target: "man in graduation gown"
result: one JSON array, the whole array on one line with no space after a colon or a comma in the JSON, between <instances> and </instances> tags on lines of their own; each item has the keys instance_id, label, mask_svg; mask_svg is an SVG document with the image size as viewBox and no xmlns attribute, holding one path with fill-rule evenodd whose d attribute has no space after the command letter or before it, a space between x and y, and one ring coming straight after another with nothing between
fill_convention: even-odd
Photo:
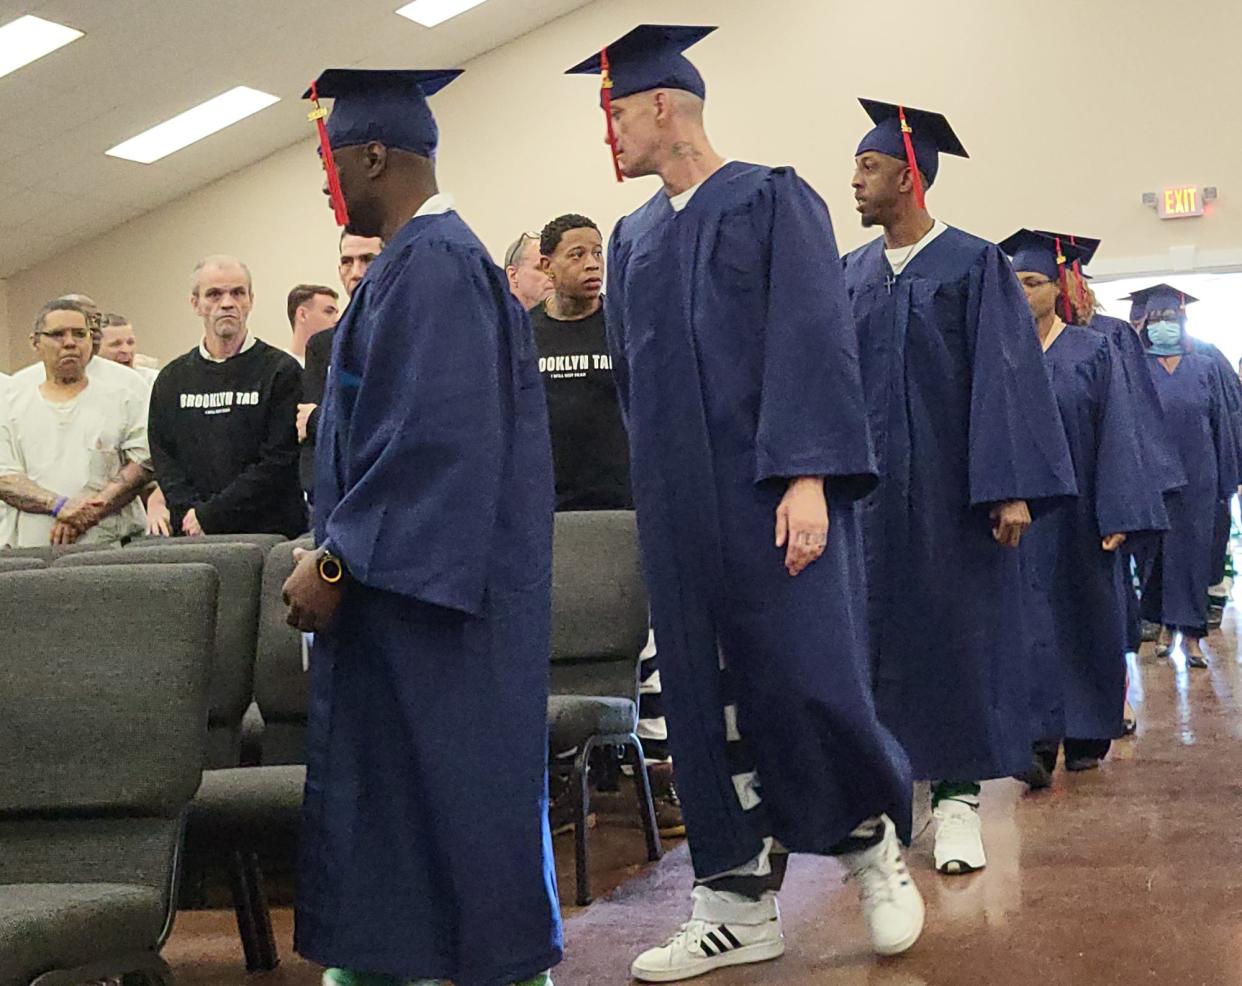
<instances>
[{"instance_id":1,"label":"man in graduation gown","mask_svg":"<svg viewBox=\"0 0 1242 986\"><path fill-rule=\"evenodd\" d=\"M333 208L350 233L382 237L386 247L358 288L337 330L317 443L315 551L304 553L285 587L292 625L317 634L312 660L308 762L296 935L299 953L330 968L324 982L337 986L451 981L457 986L547 983L546 970L561 957L561 932L546 812L545 782L553 490L546 407L529 323L485 249L436 187L434 164L437 127L425 100L459 73L331 70L308 93L337 100L320 138Z\"/></svg>"},{"instance_id":2,"label":"man in graduation gown","mask_svg":"<svg viewBox=\"0 0 1242 986\"><path fill-rule=\"evenodd\" d=\"M1076 245L1024 229L999 244L1009 255L1030 306L1069 445L1079 496L1043 513L1023 539L1020 552L1030 591L1030 642L1033 709L1038 738L1030 781L1032 787L1047 786L1063 743L1066 769L1076 771L1097 767L1114 739L1124 734L1126 607L1120 584L1129 573L1118 550L1129 541L1168 528L1163 491L1144 468L1142 436L1121 352L1105 333L1063 321L1074 314L1069 298L1073 288L1066 266L1082 254Z\"/></svg>"},{"instance_id":3,"label":"man in graduation gown","mask_svg":"<svg viewBox=\"0 0 1242 986\"><path fill-rule=\"evenodd\" d=\"M858 526L852 503L875 486L854 334L826 206L792 170L721 160L703 132L704 79L681 52L713 29L644 25L569 71L603 75L602 99L618 177L660 176L663 186L644 206L619 222L610 239L607 331L630 441L638 525L656 638L660 643L666 715L696 877L692 919L664 945L639 955L631 971L640 980L664 982L689 978L719 966L774 958L785 949L775 900L789 851L839 855L857 879L874 949L891 955L913 946L923 922L923 902L902 861L894 821L908 829L910 782L904 756L875 715L867 672Z\"/></svg>"},{"instance_id":4,"label":"man in graduation gown","mask_svg":"<svg viewBox=\"0 0 1242 986\"><path fill-rule=\"evenodd\" d=\"M995 245L933 219L925 208L923 189L936 179L940 152L967 156L943 115L863 100L875 126L858 145L853 186L864 226L882 226L885 235L845 257L844 270L859 334L862 370L881 478L880 486L862 505L877 709L908 752L916 778L933 781L936 867L952 874L978 869L986 864L978 812L980 780L1010 776L1029 767L1031 748L1022 628L1023 589L1016 547L1041 504L1076 492L1072 465L1026 301L1007 259Z\"/></svg>"}]
</instances>

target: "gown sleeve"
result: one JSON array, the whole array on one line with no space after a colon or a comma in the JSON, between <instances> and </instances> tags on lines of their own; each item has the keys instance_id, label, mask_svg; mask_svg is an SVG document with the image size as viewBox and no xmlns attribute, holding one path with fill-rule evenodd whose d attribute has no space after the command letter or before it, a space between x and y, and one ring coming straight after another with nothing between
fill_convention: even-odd
<instances>
[{"instance_id":1,"label":"gown sleeve","mask_svg":"<svg viewBox=\"0 0 1242 986\"><path fill-rule=\"evenodd\" d=\"M972 271L966 318L972 359L972 383L968 450L970 503L972 507L1014 500L1039 501L1078 494L1070 453L1028 304L1011 266L999 249L990 244Z\"/></svg>"},{"instance_id":2,"label":"gown sleeve","mask_svg":"<svg viewBox=\"0 0 1242 986\"><path fill-rule=\"evenodd\" d=\"M343 560L352 578L367 586L472 615L482 613L488 578L490 548L497 515L502 467L511 438L515 372L509 310L480 253L438 241L418 249L417 256L388 268L392 276L379 281L364 324L342 343L341 365L329 381L341 420L335 444L342 496L325 520L323 543Z\"/></svg>"},{"instance_id":3,"label":"gown sleeve","mask_svg":"<svg viewBox=\"0 0 1242 986\"><path fill-rule=\"evenodd\" d=\"M1209 405L1209 418L1217 466L1218 487L1217 498L1222 501L1230 499L1235 493L1242 478L1239 474L1240 466L1238 444L1237 406L1231 395L1232 383L1224 378L1219 366L1214 365L1208 375Z\"/></svg>"},{"instance_id":4,"label":"gown sleeve","mask_svg":"<svg viewBox=\"0 0 1242 986\"><path fill-rule=\"evenodd\" d=\"M1159 484L1151 480L1145 468L1140 430L1134 426L1139 419L1125 372L1122 354L1105 336L1099 336L1100 347L1094 364L1097 415L1096 437L1095 514L1099 533L1103 536L1120 533L1130 535L1166 530L1169 524Z\"/></svg>"},{"instance_id":5,"label":"gown sleeve","mask_svg":"<svg viewBox=\"0 0 1242 986\"><path fill-rule=\"evenodd\" d=\"M629 399L629 368L626 355L625 339L624 302L624 286L627 252L621 220L610 235L607 259L608 289L604 299L606 341L612 363L613 378L617 391L623 421L628 429Z\"/></svg>"},{"instance_id":6,"label":"gown sleeve","mask_svg":"<svg viewBox=\"0 0 1242 986\"><path fill-rule=\"evenodd\" d=\"M763 359L761 392L756 437L756 481L805 476L824 476L831 494L851 500L868 494L877 483L877 470L870 435L858 351L858 340L830 217L824 201L790 169L775 169L765 187L763 209L756 209L759 241L770 244L767 275L768 293L765 322L762 328Z\"/></svg>"}]
</instances>

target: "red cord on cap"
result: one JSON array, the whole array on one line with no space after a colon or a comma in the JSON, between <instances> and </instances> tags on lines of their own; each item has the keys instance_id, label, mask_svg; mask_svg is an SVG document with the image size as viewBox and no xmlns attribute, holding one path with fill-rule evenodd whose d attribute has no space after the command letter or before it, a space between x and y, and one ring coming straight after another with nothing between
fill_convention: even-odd
<instances>
[{"instance_id":1,"label":"red cord on cap","mask_svg":"<svg viewBox=\"0 0 1242 986\"><path fill-rule=\"evenodd\" d=\"M349 221L348 213L326 128L327 111L321 108L318 101L316 84L312 82L310 98L314 108L308 115L308 119L316 123L320 142L321 159L326 175L330 199L337 224L342 227L346 227Z\"/></svg>"},{"instance_id":2,"label":"red cord on cap","mask_svg":"<svg viewBox=\"0 0 1242 986\"><path fill-rule=\"evenodd\" d=\"M606 118L606 139L609 146L617 182L624 182L624 176L619 164L617 149L617 140L611 111L612 107L611 92L613 84L610 74L610 64L606 48L601 50L601 89L602 103Z\"/></svg>"},{"instance_id":3,"label":"red cord on cap","mask_svg":"<svg viewBox=\"0 0 1242 986\"><path fill-rule=\"evenodd\" d=\"M914 185L915 200L920 209L925 208L925 198L922 180L911 136L912 130L907 121L904 106L898 106L899 118L908 164L912 171L912 177Z\"/></svg>"},{"instance_id":4,"label":"red cord on cap","mask_svg":"<svg viewBox=\"0 0 1242 986\"><path fill-rule=\"evenodd\" d=\"M1068 325L1073 321L1070 307L1068 283L1068 277L1065 266L1068 259L1062 253L1061 238L1055 238L1056 260L1059 272L1059 281L1062 294L1064 320Z\"/></svg>"},{"instance_id":5,"label":"red cord on cap","mask_svg":"<svg viewBox=\"0 0 1242 986\"><path fill-rule=\"evenodd\" d=\"M1084 276L1082 272L1080 259L1075 259L1072 264L1072 269L1075 276L1079 300L1082 304L1085 310L1087 307L1087 290ZM1076 236L1071 235L1070 240L1071 245L1077 246Z\"/></svg>"}]
</instances>

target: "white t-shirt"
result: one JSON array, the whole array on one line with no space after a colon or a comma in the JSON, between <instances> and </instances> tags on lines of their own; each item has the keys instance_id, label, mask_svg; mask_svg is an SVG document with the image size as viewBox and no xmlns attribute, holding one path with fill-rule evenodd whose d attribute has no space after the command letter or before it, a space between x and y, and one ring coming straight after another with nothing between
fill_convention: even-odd
<instances>
[{"instance_id":1,"label":"white t-shirt","mask_svg":"<svg viewBox=\"0 0 1242 986\"><path fill-rule=\"evenodd\" d=\"M89 380L99 380L121 388L131 390L144 398L149 403L149 399L152 383L131 368L95 355L86 365L86 375ZM46 380L46 371L43 364L39 362L25 367L15 373L12 378L14 383L27 384L37 386Z\"/></svg>"},{"instance_id":2,"label":"white t-shirt","mask_svg":"<svg viewBox=\"0 0 1242 986\"><path fill-rule=\"evenodd\" d=\"M136 390L131 386L116 386L88 377L88 386L69 402L52 403L43 396L37 384L15 378L7 386L0 408L0 474L19 473L58 495L73 497L87 490L101 491L132 461L150 468L151 460L147 437L147 397L145 385ZM145 530L145 515L140 499L136 498L118 513L106 518L80 538L78 543L114 543ZM16 512L16 521L8 542L16 548L48 545L55 519L45 514ZM116 368L140 381L128 368Z\"/></svg>"},{"instance_id":3,"label":"white t-shirt","mask_svg":"<svg viewBox=\"0 0 1242 986\"><path fill-rule=\"evenodd\" d=\"M900 276L911 261L938 237L948 229L947 225L939 220L934 220L932 229L913 245L891 249L885 249L885 255L895 277Z\"/></svg>"}]
</instances>

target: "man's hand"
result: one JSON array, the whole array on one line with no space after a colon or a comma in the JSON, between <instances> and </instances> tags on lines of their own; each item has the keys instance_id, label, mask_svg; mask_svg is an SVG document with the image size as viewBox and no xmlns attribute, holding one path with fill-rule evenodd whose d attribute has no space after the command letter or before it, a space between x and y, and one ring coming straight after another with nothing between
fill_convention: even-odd
<instances>
[{"instance_id":1,"label":"man's hand","mask_svg":"<svg viewBox=\"0 0 1242 986\"><path fill-rule=\"evenodd\" d=\"M319 575L318 564L324 552L323 548L312 551L298 548L293 551L297 563L294 571L282 586L282 598L288 607L287 624L303 632L320 632L329 627L340 601L342 582L328 583Z\"/></svg>"},{"instance_id":2,"label":"man's hand","mask_svg":"<svg viewBox=\"0 0 1242 986\"><path fill-rule=\"evenodd\" d=\"M1008 548L1017 548L1023 536L1031 524L1032 520L1027 503L1021 499L999 504L993 508L990 515L993 521L993 537L1001 545Z\"/></svg>"},{"instance_id":3,"label":"man's hand","mask_svg":"<svg viewBox=\"0 0 1242 986\"><path fill-rule=\"evenodd\" d=\"M305 442L308 437L308 427L309 417L318 406L317 404L299 403L297 407L296 422L296 429L299 442Z\"/></svg>"},{"instance_id":4,"label":"man's hand","mask_svg":"<svg viewBox=\"0 0 1242 986\"><path fill-rule=\"evenodd\" d=\"M1103 551L1111 553L1116 551L1127 541L1127 535L1123 533L1109 534L1103 538L1101 546Z\"/></svg>"},{"instance_id":5,"label":"man's hand","mask_svg":"<svg viewBox=\"0 0 1242 986\"><path fill-rule=\"evenodd\" d=\"M57 519L53 526L50 537L50 543L53 545L66 545L75 543L79 535L77 531L71 526Z\"/></svg>"},{"instance_id":6,"label":"man's hand","mask_svg":"<svg viewBox=\"0 0 1242 986\"><path fill-rule=\"evenodd\" d=\"M184 535L191 536L196 536L203 535L204 532L197 518L195 510L192 508L184 515L181 527Z\"/></svg>"},{"instance_id":7,"label":"man's hand","mask_svg":"<svg viewBox=\"0 0 1242 986\"><path fill-rule=\"evenodd\" d=\"M152 536L171 537L171 515L167 505L165 496L160 488L156 487L147 500L146 506L147 526L147 534Z\"/></svg>"},{"instance_id":8,"label":"man's hand","mask_svg":"<svg viewBox=\"0 0 1242 986\"><path fill-rule=\"evenodd\" d=\"M100 522L104 514L107 502L97 495L83 493L71 499L64 505L56 516L57 525L63 525L72 528L79 537Z\"/></svg>"},{"instance_id":9,"label":"man's hand","mask_svg":"<svg viewBox=\"0 0 1242 986\"><path fill-rule=\"evenodd\" d=\"M792 480L776 512L776 547L786 547L785 565L790 576L796 576L822 555L826 546L829 527L829 517L822 477L801 477Z\"/></svg>"}]
</instances>

